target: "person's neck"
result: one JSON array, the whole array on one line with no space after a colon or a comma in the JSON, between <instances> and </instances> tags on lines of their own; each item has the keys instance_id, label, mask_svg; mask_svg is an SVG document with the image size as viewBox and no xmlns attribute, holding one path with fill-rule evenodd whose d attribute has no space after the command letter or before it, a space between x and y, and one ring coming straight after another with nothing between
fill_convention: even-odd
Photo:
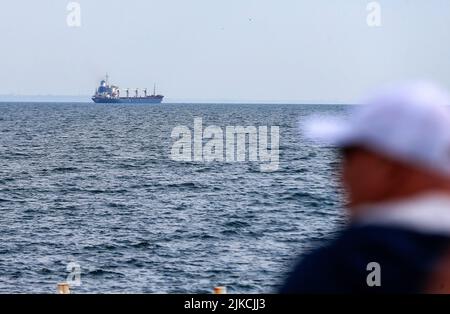
<instances>
[{"instance_id":1,"label":"person's neck","mask_svg":"<svg viewBox=\"0 0 450 314\"><path fill-rule=\"evenodd\" d=\"M450 193L444 193L437 191L432 191L393 201L388 201L381 203L366 204L357 211L359 215L351 217L351 226L388 226L396 228L408 229L413 231L445 235L450 237Z\"/></svg>"},{"instance_id":2,"label":"person's neck","mask_svg":"<svg viewBox=\"0 0 450 314\"><path fill-rule=\"evenodd\" d=\"M378 205L397 203L423 197L430 195L438 195L450 198L450 189L446 188L435 188L431 189L425 189L407 193L399 193L387 196L374 200L369 200L361 201L357 203L349 203L347 207L349 209L350 217L351 219L356 218L363 216L368 212L380 207L382 207Z\"/></svg>"}]
</instances>

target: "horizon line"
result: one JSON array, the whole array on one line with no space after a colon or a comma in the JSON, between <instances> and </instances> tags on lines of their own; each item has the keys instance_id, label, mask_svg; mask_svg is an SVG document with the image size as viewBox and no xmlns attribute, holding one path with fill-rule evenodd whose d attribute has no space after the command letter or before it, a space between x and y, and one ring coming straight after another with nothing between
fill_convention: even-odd
<instances>
[{"instance_id":1,"label":"horizon line","mask_svg":"<svg viewBox=\"0 0 450 314\"><path fill-rule=\"evenodd\" d=\"M276 104L321 105L357 105L357 103L340 101L331 101L327 100L322 101L312 100L274 100L266 99L268 100L258 99L253 100L245 99L222 99L218 98L208 99L188 98L184 99L176 98L166 98L162 103L171 104L187 104L191 103L196 104ZM25 102L37 102L41 103L45 102L78 103L90 103L92 96L82 95L22 95L0 94L0 102L24 103ZM48 98L45 100L42 98Z\"/></svg>"}]
</instances>

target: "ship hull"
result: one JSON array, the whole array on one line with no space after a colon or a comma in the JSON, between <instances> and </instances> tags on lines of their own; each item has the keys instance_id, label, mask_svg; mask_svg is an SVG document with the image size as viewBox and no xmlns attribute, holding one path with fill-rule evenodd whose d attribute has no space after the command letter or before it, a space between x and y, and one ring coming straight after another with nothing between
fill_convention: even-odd
<instances>
[{"instance_id":1,"label":"ship hull","mask_svg":"<svg viewBox=\"0 0 450 314\"><path fill-rule=\"evenodd\" d=\"M159 104L163 101L163 97L124 97L116 98L96 97L92 97L92 100L96 103L102 103L123 104L136 104L134 103L143 104Z\"/></svg>"}]
</instances>

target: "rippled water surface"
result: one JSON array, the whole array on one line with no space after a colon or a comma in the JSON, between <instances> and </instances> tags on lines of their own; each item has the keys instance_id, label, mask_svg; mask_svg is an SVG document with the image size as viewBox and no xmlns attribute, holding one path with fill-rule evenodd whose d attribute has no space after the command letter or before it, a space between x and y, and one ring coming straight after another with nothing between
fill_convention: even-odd
<instances>
[{"instance_id":1,"label":"rippled water surface","mask_svg":"<svg viewBox=\"0 0 450 314\"><path fill-rule=\"evenodd\" d=\"M68 263L75 260L81 267L81 286L75 288L74 293L183 292L209 292L216 285L228 286L228 292L274 292L299 254L318 243L344 220L341 208L342 201L334 175L337 163L337 153L330 148L313 145L298 134L297 122L310 114L345 115L346 106L177 104L143 105L49 104L5 104L0 104L0 293L15 292L54 293L56 283L66 280ZM257 162L226 163L177 162L170 159L172 129L181 124L193 129L194 117L202 117L204 126L264 125L280 127L280 170L272 173L261 172Z\"/></svg>"}]
</instances>

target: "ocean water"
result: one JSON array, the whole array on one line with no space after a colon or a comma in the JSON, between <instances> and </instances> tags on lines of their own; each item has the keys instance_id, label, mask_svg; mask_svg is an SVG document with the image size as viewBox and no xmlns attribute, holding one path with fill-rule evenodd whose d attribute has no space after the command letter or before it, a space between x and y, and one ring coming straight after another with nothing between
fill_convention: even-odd
<instances>
[{"instance_id":1,"label":"ocean water","mask_svg":"<svg viewBox=\"0 0 450 314\"><path fill-rule=\"evenodd\" d=\"M209 293L215 285L227 286L229 293L276 292L298 255L309 250L329 236L346 220L342 208L343 201L336 174L339 156L332 148L316 146L298 134L297 122L309 115L345 115L347 106L323 105L291 105L185 104L131 105L2 103L0 109L0 293L55 293L57 283L65 281L69 273L67 265L73 261L81 267L81 285L73 288L73 293ZM204 126L280 126L280 169L275 172L261 172L257 162L242 162L230 163L178 162L170 159L172 129L181 124L193 129L194 117L202 117Z\"/></svg>"}]
</instances>

